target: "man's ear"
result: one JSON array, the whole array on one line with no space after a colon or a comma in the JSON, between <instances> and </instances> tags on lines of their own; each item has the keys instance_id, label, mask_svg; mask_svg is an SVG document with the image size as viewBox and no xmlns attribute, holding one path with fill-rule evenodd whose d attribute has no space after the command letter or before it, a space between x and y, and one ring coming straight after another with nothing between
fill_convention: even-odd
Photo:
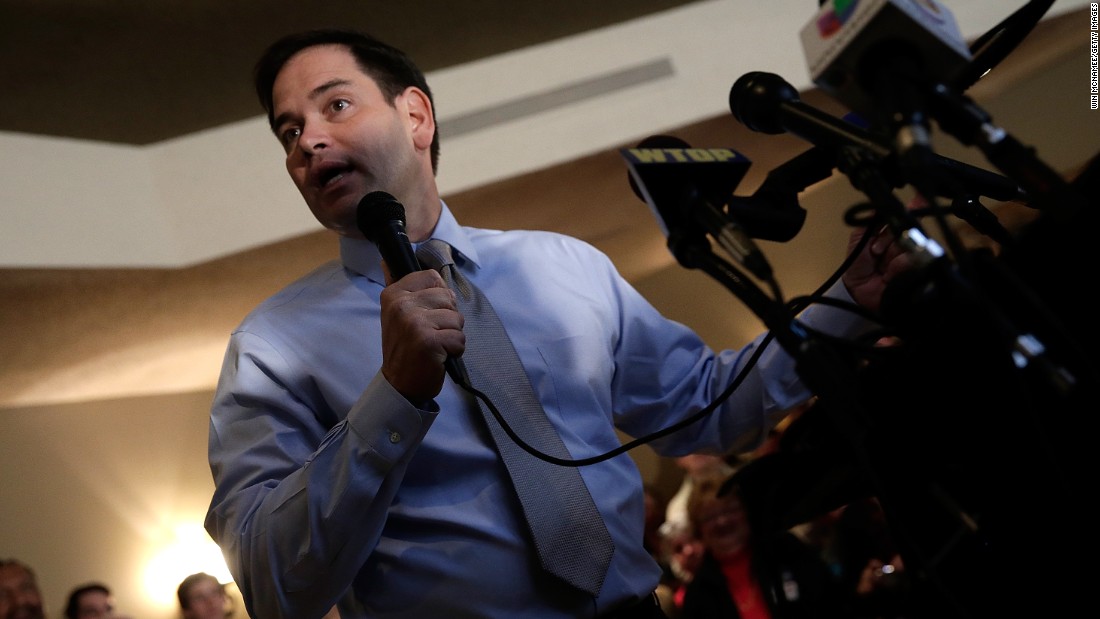
<instances>
[{"instance_id":1,"label":"man's ear","mask_svg":"<svg viewBox=\"0 0 1100 619\"><path fill-rule=\"evenodd\" d=\"M415 146L426 151L430 148L435 132L435 121L430 99L427 94L417 87L409 86L404 93L405 105Z\"/></svg>"}]
</instances>

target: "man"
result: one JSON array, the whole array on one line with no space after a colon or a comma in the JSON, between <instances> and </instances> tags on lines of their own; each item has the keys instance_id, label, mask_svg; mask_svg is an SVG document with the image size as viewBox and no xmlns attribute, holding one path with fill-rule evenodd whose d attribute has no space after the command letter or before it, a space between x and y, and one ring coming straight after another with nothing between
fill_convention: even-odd
<instances>
[{"instance_id":1,"label":"man","mask_svg":"<svg viewBox=\"0 0 1100 619\"><path fill-rule=\"evenodd\" d=\"M177 595L181 611L184 619L225 619L228 613L229 600L224 587L215 576L202 572L188 575L177 588Z\"/></svg>"},{"instance_id":2,"label":"man","mask_svg":"<svg viewBox=\"0 0 1100 619\"><path fill-rule=\"evenodd\" d=\"M552 233L487 231L460 226L440 198L434 177L439 153L431 92L417 67L398 50L356 32L322 31L284 38L273 45L257 64L256 89L286 155L286 168L317 220L340 235L341 260L321 267L261 304L232 335L212 409L209 454L216 487L205 526L223 549L251 616L317 618L337 602L342 617L664 617L653 599L662 571L643 545L643 489L639 471L626 453L579 469L615 549L596 593L582 591L542 569L513 486L475 402L445 375L445 359L461 357L467 345L454 293L434 269L413 272L393 281L377 249L357 228L357 204L372 191L388 192L404 205L409 239L418 246L431 237L452 246L457 270L493 301L544 409L573 458L595 457L621 446L615 428L635 437L650 434L699 411L727 387L760 343L716 355L689 329L664 318L618 274L606 256L583 242ZM726 450L736 439L762 437L780 414L811 395L796 379L791 359L776 346L769 346L743 384L714 416L651 444L665 455ZM818 308L804 320L843 338L866 326L840 309ZM847 288L873 306L882 283L865 258L859 278L849 276Z\"/></svg>"},{"instance_id":3,"label":"man","mask_svg":"<svg viewBox=\"0 0 1100 619\"><path fill-rule=\"evenodd\" d=\"M15 559L0 559L0 619L45 619L41 595L34 572L26 565Z\"/></svg>"},{"instance_id":4,"label":"man","mask_svg":"<svg viewBox=\"0 0 1100 619\"><path fill-rule=\"evenodd\" d=\"M128 619L116 613L114 598L109 588L102 583L94 582L77 587L70 592L65 611L65 618L70 619Z\"/></svg>"}]
</instances>

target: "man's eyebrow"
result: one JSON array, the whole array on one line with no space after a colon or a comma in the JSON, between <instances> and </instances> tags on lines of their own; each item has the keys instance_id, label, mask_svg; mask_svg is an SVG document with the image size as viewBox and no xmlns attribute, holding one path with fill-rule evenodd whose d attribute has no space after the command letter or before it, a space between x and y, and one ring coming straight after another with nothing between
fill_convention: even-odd
<instances>
[{"instance_id":1,"label":"man's eyebrow","mask_svg":"<svg viewBox=\"0 0 1100 619\"><path fill-rule=\"evenodd\" d=\"M336 87L351 84L350 80L339 78L335 78L318 86L311 90L308 96L309 100L314 100L326 92ZM284 113L275 117L272 127L276 129L289 120L290 114Z\"/></svg>"}]
</instances>

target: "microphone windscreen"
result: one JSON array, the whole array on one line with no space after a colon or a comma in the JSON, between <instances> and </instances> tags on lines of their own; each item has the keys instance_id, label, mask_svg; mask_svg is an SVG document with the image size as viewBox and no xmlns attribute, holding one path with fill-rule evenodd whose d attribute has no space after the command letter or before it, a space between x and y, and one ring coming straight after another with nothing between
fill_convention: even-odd
<instances>
[{"instance_id":1,"label":"microphone windscreen","mask_svg":"<svg viewBox=\"0 0 1100 619\"><path fill-rule=\"evenodd\" d=\"M780 134L786 131L780 119L780 110L783 103L799 103L799 94L792 85L776 74L759 71L754 71L743 75L734 82L729 94L729 106L732 114L737 121L754 131L770 134Z\"/></svg>"},{"instance_id":2,"label":"microphone windscreen","mask_svg":"<svg viewBox=\"0 0 1100 619\"><path fill-rule=\"evenodd\" d=\"M374 191L364 196L360 201L357 207L357 225L366 238L372 242L378 243L378 234L389 222L398 221L402 226L406 225L405 210L402 204L391 194L381 191Z\"/></svg>"}]
</instances>

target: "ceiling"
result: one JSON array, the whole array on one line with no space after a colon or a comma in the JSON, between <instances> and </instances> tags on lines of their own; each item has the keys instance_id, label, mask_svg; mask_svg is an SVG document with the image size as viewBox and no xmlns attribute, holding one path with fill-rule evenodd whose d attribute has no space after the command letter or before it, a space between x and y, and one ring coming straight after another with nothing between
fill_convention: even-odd
<instances>
[{"instance_id":1,"label":"ceiling","mask_svg":"<svg viewBox=\"0 0 1100 619\"><path fill-rule=\"evenodd\" d=\"M149 144L254 117L259 109L250 83L251 67L264 47L281 35L312 27L351 27L374 33L411 54L425 73L512 51L687 4L698 0L558 0L554 2L520 3L508 0L403 0L396 2L361 0L327 0L321 3L291 0L1 0L0 13L6 34L0 40L0 75L4 75L4 91L0 99L0 130L135 145Z\"/></svg>"},{"instance_id":2,"label":"ceiling","mask_svg":"<svg viewBox=\"0 0 1100 619\"><path fill-rule=\"evenodd\" d=\"M337 24L367 28L406 48L420 61L456 114L441 112L443 129L497 114L497 118L443 142L443 166L465 182L440 181L445 197L464 223L487 227L552 229L579 236L608 253L624 273L665 312L692 325L716 345L735 345L753 335L760 325L724 290L675 264L650 213L629 190L619 150L652 133L672 133L697 146L732 146L755 162L742 187L751 189L769 170L808 146L798 138L752 133L729 118L724 94L739 72L803 62L787 41L762 49L751 31L774 27L791 41L814 5L796 15L729 2L664 0L545 3L527 6L496 0L438 3L416 0L400 3L333 1L314 5L285 1L1 0L0 16L7 29L0 41L0 142L26 147L5 149L8 177L0 191L9 247L22 242L21 255L74 253L57 265L39 258L0 269L0 334L7 345L0 359L0 409L213 388L228 332L261 298L336 253L332 236L319 230L287 181L248 84L251 64L263 46L280 34L305 27ZM1085 16L1057 3L1050 19L973 92L1060 170L1070 170L1096 148L1095 114L1080 120L1081 104L1066 113L1035 114L1062 105L1066 79L1085 81ZM811 215L796 243L768 248L789 291L808 290L824 279L842 256L840 210L859 198L841 178L806 191L803 205ZM654 83L580 98L580 82L557 75L554 64L511 72L553 56L574 74L624 75L605 58L629 57L626 66L658 67ZM150 186L177 180L161 208L171 216L162 233L139 218L157 209L140 193L131 201L141 215L124 214L127 191L142 187L145 168L155 177ZM969 32L982 32L1009 12L1000 2L960 2L956 16ZM575 98L511 122L503 110L526 92L525 102L565 91ZM750 60L714 53L725 27L699 22L718 9L744 18L724 22ZM846 111L789 69L778 71L800 85L804 100L838 116ZM683 49L702 44L693 59L717 63L722 71L699 71L661 46ZM562 150L517 170L483 171L556 146ZM159 264L142 254L180 242L186 249ZM53 204L33 202L68 184L59 216L50 214ZM248 158L225 172L202 169L208 159ZM946 144L945 154L981 163L973 154ZM718 93L696 95L691 84L711 82ZM119 248L133 264L94 254ZM495 108L474 96L486 92L503 104ZM661 60L669 58L676 75L661 76ZM13 186L32 188L16 198L4 192ZM623 51L608 32L631 39ZM127 219L138 219L136 230L119 232ZM103 192L102 206L86 206L97 191ZM566 50L581 47L584 68ZM597 142L585 143L602 129L614 129ZM590 46L604 44L607 52L593 55ZM260 194L275 183L278 197ZM475 95L457 94L456 81Z\"/></svg>"}]
</instances>

